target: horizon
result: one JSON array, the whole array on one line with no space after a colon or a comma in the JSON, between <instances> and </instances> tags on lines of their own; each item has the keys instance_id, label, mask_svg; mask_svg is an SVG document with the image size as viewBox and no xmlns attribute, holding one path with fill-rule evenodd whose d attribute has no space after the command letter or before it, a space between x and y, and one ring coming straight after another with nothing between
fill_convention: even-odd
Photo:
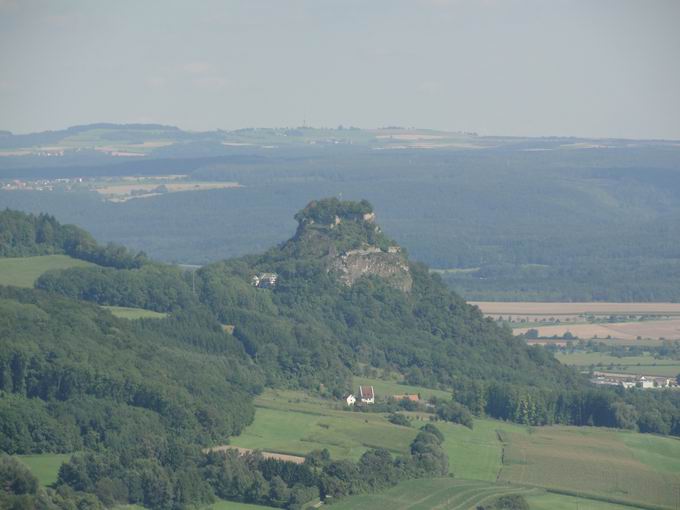
<instances>
[{"instance_id":1,"label":"horizon","mask_svg":"<svg viewBox=\"0 0 680 510\"><path fill-rule=\"evenodd\" d=\"M0 110L6 123L19 133L55 130L64 125L89 124L100 119L180 125L191 131L232 130L240 126L343 125L379 126L390 125L422 126L452 132L475 132L490 136L609 138L680 140L680 70L678 66L680 3L668 0L645 4L631 0L592 3L584 0L549 2L537 0L401 0L320 4L309 0L290 2L203 1L199 6L180 1L95 3L81 0L62 4L41 0L0 0Z\"/></svg>"},{"instance_id":2,"label":"horizon","mask_svg":"<svg viewBox=\"0 0 680 510\"><path fill-rule=\"evenodd\" d=\"M89 123L68 125L51 129L36 131L15 131L4 126L0 126L0 133L4 132L9 133L13 136L22 136L53 132L65 131L72 129L99 126L110 126L111 129L136 127L142 129L156 126L158 127L176 129L183 132L192 133L206 133L217 132L232 133L245 130L285 130L298 129L321 130L349 130L354 129L364 131L386 131L393 130L416 131L426 131L455 134L484 138L549 139L570 139L626 141L661 142L680 142L680 135L676 138L640 138L608 136L589 136L574 134L535 135L512 135L500 133L481 133L465 130L450 130L427 127L396 125L373 127L365 127L354 125L320 126L302 125L243 126L229 129L217 127L213 129L188 129L178 125L149 122L119 122L97 121Z\"/></svg>"}]
</instances>

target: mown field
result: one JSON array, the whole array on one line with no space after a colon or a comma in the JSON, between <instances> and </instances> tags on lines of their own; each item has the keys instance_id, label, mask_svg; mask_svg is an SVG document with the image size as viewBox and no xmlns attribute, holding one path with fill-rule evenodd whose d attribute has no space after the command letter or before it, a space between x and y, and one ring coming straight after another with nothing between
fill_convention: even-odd
<instances>
[{"instance_id":1,"label":"mown field","mask_svg":"<svg viewBox=\"0 0 680 510\"><path fill-rule=\"evenodd\" d=\"M625 373L645 375L654 375L674 377L680 374L680 361L663 359L657 359L650 355L625 357L617 357L609 354L596 352L577 352L564 354L558 353L555 356L561 363L578 367L588 368L592 366L599 370L605 370Z\"/></svg>"},{"instance_id":2,"label":"mown field","mask_svg":"<svg viewBox=\"0 0 680 510\"><path fill-rule=\"evenodd\" d=\"M643 507L675 508L680 487L680 441L646 434L604 429L556 426L531 429L530 433L519 434L515 433L501 434L505 446L503 466L498 477L502 481L539 486L571 493L578 496L589 496L606 499L612 502L629 503Z\"/></svg>"},{"instance_id":3,"label":"mown field","mask_svg":"<svg viewBox=\"0 0 680 510\"><path fill-rule=\"evenodd\" d=\"M540 491L535 489L504 484L492 484L479 481L444 479L408 480L384 492L376 494L352 496L333 504L332 508L339 510L369 510L378 509L401 510L427 510L436 508L443 510L468 510L489 502L501 495L508 494L523 494L527 496Z\"/></svg>"},{"instance_id":4,"label":"mown field","mask_svg":"<svg viewBox=\"0 0 680 510\"><path fill-rule=\"evenodd\" d=\"M42 256L15 258L0 258L0 285L8 285L22 287L33 287L35 280L47 270L65 269L73 267L83 267L92 266L95 264L78 259L72 258L66 255L48 255Z\"/></svg>"},{"instance_id":5,"label":"mown field","mask_svg":"<svg viewBox=\"0 0 680 510\"><path fill-rule=\"evenodd\" d=\"M405 482L380 494L352 496L333 504L332 508L340 510L361 510L378 509L401 510L427 510L435 508L442 510L472 510L500 496L510 494L520 494L524 496L533 510L630 510L634 507L547 492L541 489L507 484L487 483L477 481L442 478L444 479L414 480Z\"/></svg>"}]
</instances>

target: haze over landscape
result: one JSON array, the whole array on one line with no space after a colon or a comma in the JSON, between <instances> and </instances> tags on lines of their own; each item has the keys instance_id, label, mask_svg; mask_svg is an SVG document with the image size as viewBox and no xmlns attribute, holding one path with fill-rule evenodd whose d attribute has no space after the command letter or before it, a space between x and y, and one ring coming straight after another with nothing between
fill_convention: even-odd
<instances>
[{"instance_id":1,"label":"haze over landscape","mask_svg":"<svg viewBox=\"0 0 680 510\"><path fill-rule=\"evenodd\" d=\"M0 510L262 510L277 508L496 510L677 510L680 499L680 66L680 4L672 1L405 0L365 2L271 1L0 1Z\"/></svg>"},{"instance_id":2,"label":"haze over landscape","mask_svg":"<svg viewBox=\"0 0 680 510\"><path fill-rule=\"evenodd\" d=\"M82 1L3 0L0 4L0 94L1 128L25 133L95 122L149 122L175 125L192 130L301 125L378 127L395 125L499 135L572 136L680 139L679 69L676 64L680 38L677 28L680 6L674 0L646 2L633 1L447 0L400 0L365 2L266 1L138 2L127 0L109 3Z\"/></svg>"}]
</instances>

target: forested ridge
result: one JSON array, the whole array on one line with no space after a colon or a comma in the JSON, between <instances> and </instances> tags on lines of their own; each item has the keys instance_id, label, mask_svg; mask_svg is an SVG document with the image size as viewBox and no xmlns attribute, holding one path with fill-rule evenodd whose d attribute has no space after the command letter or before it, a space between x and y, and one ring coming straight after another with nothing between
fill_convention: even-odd
<instances>
[{"instance_id":1,"label":"forested ridge","mask_svg":"<svg viewBox=\"0 0 680 510\"><path fill-rule=\"evenodd\" d=\"M78 228L59 225L54 218L7 211L0 214L3 223L1 252L7 256L63 253L99 261L100 266L49 272L38 279L35 289L0 288L0 449L6 453L81 452L61 469L56 493L28 493L33 502L45 497L55 505L96 495L93 505L136 501L152 508L185 508L210 501L215 496L296 509L310 494L346 494L375 490L404 478L442 473L443 460L432 437L425 436L408 459L391 459L386 452L371 452L357 464L311 459L314 476L289 473L286 466L272 467L259 457L204 455L201 448L226 442L253 420L252 398L265 386L299 388L337 399L352 388L352 376L376 370L401 373L408 383L451 390L454 401L437 403L440 418L470 423L468 412L535 425L554 423L612 426L680 435L680 401L671 393L646 394L593 389L575 371L562 365L543 347L530 347L451 291L423 265L411 262L373 221L371 204L328 199L313 202L296 216L300 227L293 238L263 254L213 263L191 272L155 262L116 246L100 247ZM367 260L389 252L404 266L413 285L405 291L371 269L351 285L339 280L337 262L347 250L357 250ZM122 320L96 305L143 307L170 314L165 319ZM383 464L390 479L366 483L361 462ZM276 273L276 283L264 289L253 285L253 276ZM47 224L53 236L43 235Z\"/></svg>"},{"instance_id":2,"label":"forested ridge","mask_svg":"<svg viewBox=\"0 0 680 510\"><path fill-rule=\"evenodd\" d=\"M363 142L329 145L301 143L316 130L310 129L276 138L299 143L266 150L251 146L224 146L215 141L222 153L213 157L209 147L180 143L155 150L149 159L99 161L100 154L88 164L68 162L78 154L87 159L84 151L57 159L3 157L0 166L27 165L30 160L35 168L0 169L0 177L26 179L84 176L156 176L186 172L188 181L236 181L244 187L201 192L175 193L117 204L104 200L97 193L82 191L0 191L0 207L55 214L60 220L84 226L99 239L113 240L149 254L156 260L200 264L266 250L271 245L284 241L295 227L293 215L314 197L337 196L358 200L365 197L379 209L382 226L416 259L442 271L446 283L468 300L664 302L680 300L680 288L672 283L680 276L680 173L680 151L675 144L607 140L607 148L577 148L576 143L602 144L602 140L470 138L467 142L487 145L481 150L437 149L372 150ZM266 133L257 130L246 135L255 139ZM46 164L66 167L40 168ZM121 126L120 137L129 131ZM318 136L341 136L330 132Z\"/></svg>"}]
</instances>

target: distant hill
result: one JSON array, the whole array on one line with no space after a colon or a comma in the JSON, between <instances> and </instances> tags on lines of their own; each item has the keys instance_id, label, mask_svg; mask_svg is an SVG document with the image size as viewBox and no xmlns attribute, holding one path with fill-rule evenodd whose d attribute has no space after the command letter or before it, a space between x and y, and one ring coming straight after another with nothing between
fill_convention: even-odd
<instances>
[{"instance_id":1,"label":"distant hill","mask_svg":"<svg viewBox=\"0 0 680 510\"><path fill-rule=\"evenodd\" d=\"M672 282L680 273L680 254L677 241L680 212L680 146L673 141L494 137L419 129L375 129L255 128L230 131L186 132L173 127L98 124L59 131L49 143L24 147L1 137L10 147L0 149L0 207L50 213L64 223L77 223L99 239L113 240L167 262L204 264L225 258L260 252L287 239L296 227L293 215L317 196L332 196L355 200L367 198L380 210L381 223L412 257L440 270L445 281L468 300L622 301L679 301L680 291ZM239 182L240 188L155 196L122 204L109 204L92 188L130 184L129 179L147 179L146 185L168 183L171 174L185 182Z\"/></svg>"}]
</instances>

